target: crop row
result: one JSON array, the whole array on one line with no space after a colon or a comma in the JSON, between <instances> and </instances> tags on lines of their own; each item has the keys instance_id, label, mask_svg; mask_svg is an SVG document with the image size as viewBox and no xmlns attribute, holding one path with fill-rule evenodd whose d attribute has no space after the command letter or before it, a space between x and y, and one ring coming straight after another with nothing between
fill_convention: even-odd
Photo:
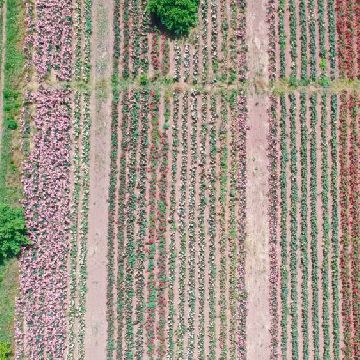
<instances>
[{"instance_id":1,"label":"crop row","mask_svg":"<svg viewBox=\"0 0 360 360\"><path fill-rule=\"evenodd\" d=\"M236 335L237 337L237 355L239 359L246 359L246 330L247 308L247 295L245 283L245 268L246 254L245 250L246 228L246 189L247 185L246 162L246 150L247 108L247 99L243 94L239 94L237 99L238 103L238 111L237 115L238 127L238 141L237 145L238 161L238 189L239 202L238 225L238 258L237 271L238 281L237 285L238 297L238 307L237 316L238 326Z\"/></svg>"},{"instance_id":2,"label":"crop row","mask_svg":"<svg viewBox=\"0 0 360 360\"><path fill-rule=\"evenodd\" d=\"M359 308L357 302L358 298L359 286L358 275L359 271L357 261L359 250L359 234L358 219L359 197L359 185L358 181L359 173L358 159L359 155L358 98L351 94L345 92L340 95L340 137L339 141L340 165L340 199L341 211L340 215L341 235L340 272L342 295L342 309L341 309L343 321L344 347L343 352L344 356L355 357L359 356L359 332L358 328L359 320Z\"/></svg>"},{"instance_id":3,"label":"crop row","mask_svg":"<svg viewBox=\"0 0 360 360\"><path fill-rule=\"evenodd\" d=\"M277 99L274 97L269 98L270 104L268 111L269 126L268 141L268 150L269 172L268 184L269 188L268 192L269 204L268 208L269 230L269 256L270 260L269 289L269 307L271 319L270 336L270 357L272 360L278 358L278 338L279 334L278 327L279 308L278 293L279 274L278 265L278 242L279 206L279 162L278 155L279 147L278 134L279 134L277 114Z\"/></svg>"},{"instance_id":4,"label":"crop row","mask_svg":"<svg viewBox=\"0 0 360 360\"><path fill-rule=\"evenodd\" d=\"M86 91L75 91L72 119L72 141L73 145L72 154L73 188L71 206L71 232L69 258L70 256L69 301L68 348L67 356L69 360L77 357L81 359L85 357L84 341L85 337L85 319L87 283L87 244L88 228L89 196L90 136L91 119L90 114L90 93ZM90 81L90 48L91 26L91 0L84 1L77 1L75 10L74 33L75 42L74 53L74 78L78 81Z\"/></svg>"},{"instance_id":5,"label":"crop row","mask_svg":"<svg viewBox=\"0 0 360 360\"><path fill-rule=\"evenodd\" d=\"M338 53L337 57L340 76L352 79L359 77L359 66L357 50L359 49L358 44L359 26L359 12L358 5L354 1L346 2L348 1L336 0L336 23L338 42L337 47Z\"/></svg>"}]
</instances>

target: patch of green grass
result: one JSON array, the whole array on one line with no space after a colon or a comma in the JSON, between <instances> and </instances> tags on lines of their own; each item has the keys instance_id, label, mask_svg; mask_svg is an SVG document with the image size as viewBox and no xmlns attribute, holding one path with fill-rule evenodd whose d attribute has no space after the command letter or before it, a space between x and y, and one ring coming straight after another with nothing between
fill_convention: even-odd
<instances>
[{"instance_id":1,"label":"patch of green grass","mask_svg":"<svg viewBox=\"0 0 360 360\"><path fill-rule=\"evenodd\" d=\"M14 325L14 320L15 298L18 293L18 263L17 259L9 259L1 262L0 267L0 342L5 343L13 343Z\"/></svg>"},{"instance_id":2,"label":"patch of green grass","mask_svg":"<svg viewBox=\"0 0 360 360\"><path fill-rule=\"evenodd\" d=\"M19 124L19 117L23 99L23 89L22 78L24 70L24 64L25 60L22 48L24 36L24 9L22 0L7 0L5 56L4 74L3 109L3 121L1 145L0 172L0 197L2 201L14 205L18 204L21 197L21 187L19 166L21 157L20 150L15 148L14 143L14 138L19 136L20 129Z\"/></svg>"},{"instance_id":3,"label":"patch of green grass","mask_svg":"<svg viewBox=\"0 0 360 360\"><path fill-rule=\"evenodd\" d=\"M23 45L25 21L24 5L22 0L7 0L7 8L5 29L6 33L6 40L3 51L5 51L4 75L4 84L3 95L3 110L3 120L1 132L0 167L0 198L2 202L14 206L19 206L20 200L22 196L22 187L20 179L20 172L19 168L21 160L21 156L20 149L17 148L16 141L20 136L19 118L23 100L23 85L22 80L25 60L22 49ZM0 262L0 340L2 355L4 359L8 356L3 354L10 343L13 347L14 331L14 321L15 299L18 292L18 260L16 258L8 260L4 260ZM0 0L0 5L4 2Z\"/></svg>"}]
</instances>

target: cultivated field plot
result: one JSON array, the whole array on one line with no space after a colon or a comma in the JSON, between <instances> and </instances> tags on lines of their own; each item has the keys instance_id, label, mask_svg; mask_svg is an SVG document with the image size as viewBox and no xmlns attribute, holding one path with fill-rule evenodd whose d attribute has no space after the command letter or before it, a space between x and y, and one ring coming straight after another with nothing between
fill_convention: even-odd
<instances>
[{"instance_id":1,"label":"cultivated field plot","mask_svg":"<svg viewBox=\"0 0 360 360\"><path fill-rule=\"evenodd\" d=\"M151 90L122 92L119 102L119 115L113 119L112 138L112 172L110 198L108 292L108 308L109 340L114 346L107 349L110 358L116 351L116 358L130 357L143 358L155 356L159 358L173 357L200 358L207 356L218 358L245 352L245 322L237 321L238 314L244 316L246 310L244 286L244 240L245 212L245 153L241 151L245 144L244 116L242 111L244 99L233 93L230 97L198 94L194 91L174 93L170 98Z\"/></svg>"},{"instance_id":2,"label":"cultivated field plot","mask_svg":"<svg viewBox=\"0 0 360 360\"><path fill-rule=\"evenodd\" d=\"M14 352L16 359L118 360L123 359L358 359L360 355L360 273L359 261L360 189L360 92L359 3L355 0L199 0L197 25L187 37L175 38L156 28L146 10L146 0L25 0L24 5L24 91L16 142L22 140L23 166L22 170L23 202L31 246L24 249L20 258L20 292L16 303Z\"/></svg>"}]
</instances>

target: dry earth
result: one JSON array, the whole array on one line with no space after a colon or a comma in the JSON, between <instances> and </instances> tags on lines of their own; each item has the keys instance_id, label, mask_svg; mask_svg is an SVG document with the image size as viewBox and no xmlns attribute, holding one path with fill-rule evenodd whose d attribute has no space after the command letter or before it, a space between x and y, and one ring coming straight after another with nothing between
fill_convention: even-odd
<instances>
[{"instance_id":1,"label":"dry earth","mask_svg":"<svg viewBox=\"0 0 360 360\"><path fill-rule=\"evenodd\" d=\"M268 190L268 170L267 147L268 125L267 117L268 99L266 95L253 95L248 97L248 118L249 130L247 135L247 232L246 249L247 253L246 260L246 285L248 293L247 344L248 359L268 359L270 354L270 340L269 283L269 237L267 212L268 206L267 194ZM267 71L268 67L266 9L267 1L248 2L247 34L249 49L248 54L249 78L254 80L255 87L260 91L268 78Z\"/></svg>"},{"instance_id":2,"label":"dry earth","mask_svg":"<svg viewBox=\"0 0 360 360\"><path fill-rule=\"evenodd\" d=\"M91 93L91 112L92 124L90 138L91 147L90 152L90 187L89 212L88 258L87 262L88 276L88 286L85 321L86 326L85 341L85 351L86 359L92 359L101 360L106 358L106 267L108 212L108 196L110 165L110 150L111 100L111 91L105 79L111 79L113 41L112 24L113 5L111 1L93 0L93 28L92 51L92 84L103 83L103 87L97 87L96 92Z\"/></svg>"}]
</instances>

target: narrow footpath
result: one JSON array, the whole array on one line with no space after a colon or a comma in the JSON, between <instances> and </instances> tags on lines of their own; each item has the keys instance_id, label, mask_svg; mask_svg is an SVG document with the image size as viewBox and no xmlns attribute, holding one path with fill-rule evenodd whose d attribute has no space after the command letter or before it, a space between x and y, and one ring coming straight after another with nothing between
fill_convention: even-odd
<instances>
[{"instance_id":1,"label":"narrow footpath","mask_svg":"<svg viewBox=\"0 0 360 360\"><path fill-rule=\"evenodd\" d=\"M247 134L247 229L246 250L246 288L248 292L247 343L247 359L270 359L270 333L269 290L269 236L267 212L268 208L268 169L267 146L268 127L267 112L269 104L267 94L262 95L260 91L267 86L268 76L267 72L268 66L267 46L266 0L248 2L247 34L249 74L247 78L252 79L257 94L252 91L248 98L248 124L249 128Z\"/></svg>"},{"instance_id":2,"label":"narrow footpath","mask_svg":"<svg viewBox=\"0 0 360 360\"><path fill-rule=\"evenodd\" d=\"M91 81L92 85L103 82L104 86L96 88L91 95L91 113L92 123L90 137L90 183L88 245L88 257L87 261L88 277L85 322L86 329L85 336L85 360L106 360L106 352L107 329L106 320L106 285L107 271L106 267L108 218L108 197L110 166L111 114L111 95L110 86L106 86L106 79L111 79L112 65L113 38L112 29L113 5L112 1L93 0L92 6L93 10L92 59L92 74Z\"/></svg>"}]
</instances>

